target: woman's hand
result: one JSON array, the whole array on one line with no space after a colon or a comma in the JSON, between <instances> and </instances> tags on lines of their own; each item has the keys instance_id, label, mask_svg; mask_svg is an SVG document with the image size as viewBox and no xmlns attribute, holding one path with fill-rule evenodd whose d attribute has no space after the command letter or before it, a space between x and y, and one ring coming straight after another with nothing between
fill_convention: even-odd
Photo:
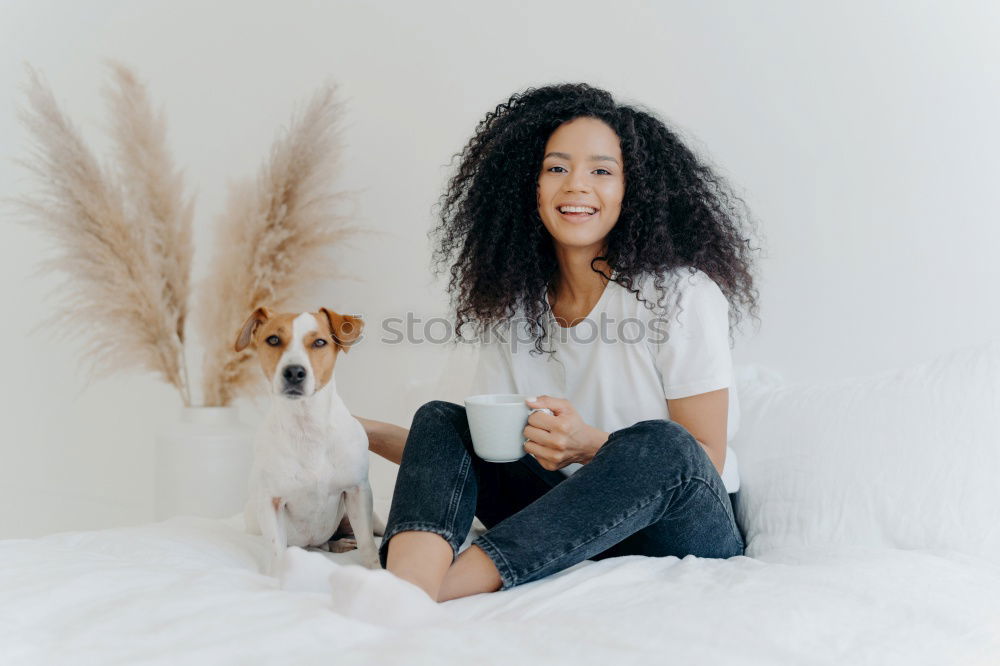
<instances>
[{"instance_id":1,"label":"woman's hand","mask_svg":"<svg viewBox=\"0 0 1000 666\"><path fill-rule=\"evenodd\" d=\"M524 445L525 451L533 456L543 468L553 471L572 463L587 464L607 440L610 434L586 424L569 400L542 395L525 401L530 408L547 408L553 411L552 415L542 412L535 412L529 415L528 422L523 432L527 440Z\"/></svg>"}]
</instances>

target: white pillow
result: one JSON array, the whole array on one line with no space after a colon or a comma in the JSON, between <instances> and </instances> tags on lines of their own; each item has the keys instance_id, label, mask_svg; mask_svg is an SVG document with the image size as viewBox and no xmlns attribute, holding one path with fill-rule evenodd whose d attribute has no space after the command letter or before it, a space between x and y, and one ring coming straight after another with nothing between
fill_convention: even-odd
<instances>
[{"instance_id":1,"label":"white pillow","mask_svg":"<svg viewBox=\"0 0 1000 666\"><path fill-rule=\"evenodd\" d=\"M1000 376L1000 337L982 345L958 349L916 366L865 377L820 383L785 383L761 366L743 366L736 373L742 411L742 425L731 444L739 456L741 485L736 517L746 535L747 555L755 558L784 547L853 545L913 549L950 549L1000 562Z\"/></svg>"}]
</instances>

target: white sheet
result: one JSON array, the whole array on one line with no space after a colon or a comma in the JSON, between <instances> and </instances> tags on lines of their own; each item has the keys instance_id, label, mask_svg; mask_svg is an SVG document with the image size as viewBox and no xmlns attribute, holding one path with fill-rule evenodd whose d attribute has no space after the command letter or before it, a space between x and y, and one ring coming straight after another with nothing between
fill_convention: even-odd
<instances>
[{"instance_id":1,"label":"white sheet","mask_svg":"<svg viewBox=\"0 0 1000 666\"><path fill-rule=\"evenodd\" d=\"M828 552L798 549L769 554L764 560L741 557L728 560L628 557L582 563L551 577L502 592L454 600L441 605L455 619L410 629L394 629L340 615L331 610L329 594L279 590L276 580L258 573L266 550L258 538L241 533L239 516L226 520L179 518L139 527L55 534L44 538L0 541L0 664L294 664L417 664L558 663L614 665L636 663L739 665L872 664L1000 664L1000 569L986 561L952 552L856 548ZM357 551L334 556L341 566L351 566Z\"/></svg>"}]
</instances>

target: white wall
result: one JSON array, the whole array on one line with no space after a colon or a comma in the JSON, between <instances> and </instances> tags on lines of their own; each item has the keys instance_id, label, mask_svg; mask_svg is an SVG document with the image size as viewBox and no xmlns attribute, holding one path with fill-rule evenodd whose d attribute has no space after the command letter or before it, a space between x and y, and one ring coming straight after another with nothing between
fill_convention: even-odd
<instances>
[{"instance_id":1,"label":"white wall","mask_svg":"<svg viewBox=\"0 0 1000 666\"><path fill-rule=\"evenodd\" d=\"M341 187L359 190L359 220L388 234L341 256L345 266L364 281L329 284L322 305L365 314L370 321L411 309L424 316L447 313L442 286L432 282L426 236L452 153L460 149L483 114L518 89L549 82L587 80L660 112L734 181L763 225L768 253L761 267L762 328L745 323L734 354L737 362L766 362L792 379L847 376L902 365L998 334L1000 323L993 288L998 282L1000 135L999 7L990 3L857 2L819 3L395 2L51 2L6 0L0 7L0 158L0 197L23 193L31 182L10 158L24 155L28 139L14 116L27 61L44 72L64 108L98 150L104 150L103 57L118 57L135 68L167 113L172 149L197 197L196 278L205 274L212 222L224 203L227 182L255 173L278 128L327 76L338 82L347 105L347 145ZM29 332L54 303L45 301L60 276L30 277L48 243L30 230L7 222L0 230L0 297L5 316L0 335L3 350L0 537L148 522L152 516L152 432L174 419L181 402L171 389L141 374L84 386L74 345ZM426 346L406 349L371 343L337 365L340 391L355 414L407 424L417 405L434 397L421 388L430 376L468 371L467 358ZM392 466L375 458L374 484L383 501L391 492ZM243 402L244 420L255 424L259 406ZM190 362L196 372L201 356L193 349Z\"/></svg>"}]
</instances>

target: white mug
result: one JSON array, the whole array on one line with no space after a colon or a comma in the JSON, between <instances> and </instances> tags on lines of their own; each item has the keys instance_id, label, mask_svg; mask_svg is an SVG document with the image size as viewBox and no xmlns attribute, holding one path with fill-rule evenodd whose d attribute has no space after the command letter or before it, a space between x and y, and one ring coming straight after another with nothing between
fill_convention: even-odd
<instances>
[{"instance_id":1,"label":"white mug","mask_svg":"<svg viewBox=\"0 0 1000 666\"><path fill-rule=\"evenodd\" d=\"M552 415L552 410L544 408L530 409L525 402L530 396L518 394L485 394L467 397L464 401L475 453L481 458L489 462L514 462L527 454L523 447L525 439L523 432L530 414L536 411L542 411Z\"/></svg>"}]
</instances>

